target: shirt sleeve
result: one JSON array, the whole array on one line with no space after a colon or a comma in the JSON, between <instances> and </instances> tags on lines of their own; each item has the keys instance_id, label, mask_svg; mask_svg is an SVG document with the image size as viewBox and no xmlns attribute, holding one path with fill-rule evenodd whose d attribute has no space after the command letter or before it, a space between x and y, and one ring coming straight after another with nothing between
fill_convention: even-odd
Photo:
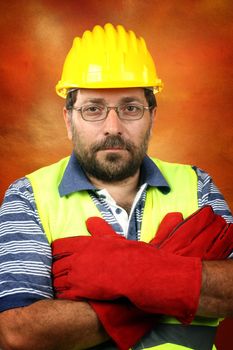
<instances>
[{"instance_id":1,"label":"shirt sleeve","mask_svg":"<svg viewBox=\"0 0 233 350\"><path fill-rule=\"evenodd\" d=\"M203 207L205 205L211 205L215 213L222 216L228 223L232 223L233 221L233 217L228 205L227 204L222 194L214 183L212 179L209 174L202 170L197 167L193 167L197 174L198 178L198 205L199 207Z\"/></svg>"},{"instance_id":2,"label":"shirt sleeve","mask_svg":"<svg viewBox=\"0 0 233 350\"><path fill-rule=\"evenodd\" d=\"M13 183L6 192L4 200L0 209L0 312L12 308L27 306L36 301L48 298L53 298L53 294L51 276L51 266L52 260L51 253L51 249L40 221L35 202L32 188L28 179L22 178Z\"/></svg>"}]
</instances>

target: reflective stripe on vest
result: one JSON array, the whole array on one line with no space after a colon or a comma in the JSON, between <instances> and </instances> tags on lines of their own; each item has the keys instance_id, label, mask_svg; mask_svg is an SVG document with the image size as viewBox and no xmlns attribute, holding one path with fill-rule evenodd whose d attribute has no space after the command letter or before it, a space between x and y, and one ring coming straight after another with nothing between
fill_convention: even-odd
<instances>
[{"instance_id":1,"label":"reflective stripe on vest","mask_svg":"<svg viewBox=\"0 0 233 350\"><path fill-rule=\"evenodd\" d=\"M69 160L69 156L56 163L47 167L42 168L31 174L27 175L32 185L38 212L49 243L59 238L81 235L89 235L85 223L87 218L93 216L102 216L86 191L75 192L63 197L59 195L58 188ZM146 201L143 216L141 232L141 240L148 242L153 238L158 227L164 216L169 212L181 212L185 218L198 209L197 194L197 177L195 172L191 166L169 163L161 161L157 159L153 159L167 181L171 189L171 192L165 194L156 188L150 188L147 190ZM196 339L200 340L205 339L204 344L212 344L216 327L209 327L208 322L200 320L197 323L201 326L182 326L173 318L165 318L162 324L158 324L153 331L143 338L143 345L137 345L132 349L137 350L145 348L150 349L163 349L168 350L177 349L191 349ZM212 349L203 345L198 348L193 347L193 349L203 350ZM102 344L100 349L113 349L110 347L106 347Z\"/></svg>"},{"instance_id":2,"label":"reflective stripe on vest","mask_svg":"<svg viewBox=\"0 0 233 350\"><path fill-rule=\"evenodd\" d=\"M140 350L144 349L153 350L153 349L160 350L180 350L184 349L201 350L209 350L214 349L213 344L216 333L216 327L208 326L205 327L201 326L191 326L168 324L158 324L154 330L144 336L141 340L137 345L133 346L132 350ZM109 342L92 348L90 349L94 350L115 350L118 348L116 346Z\"/></svg>"},{"instance_id":3,"label":"reflective stripe on vest","mask_svg":"<svg viewBox=\"0 0 233 350\"><path fill-rule=\"evenodd\" d=\"M208 326L198 326L194 325L190 326L174 324L158 324L150 333L143 337L137 345L133 347L133 350L150 349L164 349L168 350L173 349L183 349L208 350L212 349L216 332L216 327ZM173 348L167 346L173 343Z\"/></svg>"}]
</instances>

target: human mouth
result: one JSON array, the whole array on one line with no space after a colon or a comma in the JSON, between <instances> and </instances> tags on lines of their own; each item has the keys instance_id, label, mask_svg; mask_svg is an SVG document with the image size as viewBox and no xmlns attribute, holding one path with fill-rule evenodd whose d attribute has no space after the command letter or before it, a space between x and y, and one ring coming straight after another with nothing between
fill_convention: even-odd
<instances>
[{"instance_id":1,"label":"human mouth","mask_svg":"<svg viewBox=\"0 0 233 350\"><path fill-rule=\"evenodd\" d=\"M111 147L107 148L101 149L98 151L106 152L110 152L115 153L124 151L128 151L124 148L118 147Z\"/></svg>"},{"instance_id":2,"label":"human mouth","mask_svg":"<svg viewBox=\"0 0 233 350\"><path fill-rule=\"evenodd\" d=\"M107 138L102 142L100 143L95 145L92 149L93 152L96 153L102 151L108 153L110 152L115 153L126 151L130 152L132 148L132 147L131 143L124 140L119 136L111 136Z\"/></svg>"}]
</instances>

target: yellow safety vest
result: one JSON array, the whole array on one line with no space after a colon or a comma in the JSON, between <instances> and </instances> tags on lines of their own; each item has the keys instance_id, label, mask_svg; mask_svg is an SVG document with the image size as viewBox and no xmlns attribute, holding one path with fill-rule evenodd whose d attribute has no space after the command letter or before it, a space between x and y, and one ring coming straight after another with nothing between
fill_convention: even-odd
<instances>
[{"instance_id":1,"label":"yellow safety vest","mask_svg":"<svg viewBox=\"0 0 233 350\"><path fill-rule=\"evenodd\" d=\"M86 219L92 216L97 216L101 217L101 214L90 197L87 191L83 191L72 193L61 197L58 191L59 186L70 157L67 157L54 164L40 169L26 176L30 181L32 186L39 215L49 243L59 238L81 235L89 235L85 223ZM191 166L164 162L158 159L152 159L162 173L169 185L171 190L165 194L160 189L151 187L147 190L146 201L143 216L141 231L141 240L147 242L153 238L161 221L166 214L170 212L181 212L185 218L198 209L197 188L197 175ZM136 350L145 349L168 350L188 349L207 350L212 349L213 338L219 321L215 319L196 318L190 326L181 325L175 318L169 317L163 317L159 325L147 335L132 349ZM97 349L111 349L108 345L105 348L104 345Z\"/></svg>"}]
</instances>

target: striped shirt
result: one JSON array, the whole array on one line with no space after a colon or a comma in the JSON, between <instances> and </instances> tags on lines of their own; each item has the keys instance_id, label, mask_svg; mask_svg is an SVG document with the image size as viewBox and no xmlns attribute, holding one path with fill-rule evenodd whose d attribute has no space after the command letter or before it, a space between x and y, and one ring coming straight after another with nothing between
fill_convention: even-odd
<instances>
[{"instance_id":1,"label":"striped shirt","mask_svg":"<svg viewBox=\"0 0 233 350\"><path fill-rule=\"evenodd\" d=\"M53 292L51 278L51 250L38 214L31 184L27 178L21 178L13 183L6 192L4 200L0 210L0 311L29 305L34 302L42 299L53 298ZM76 157L72 155L68 164L59 188L60 196L79 190L87 190L106 221L112 225L114 230L119 234L134 240L140 239L140 231L146 195L147 186L156 186L165 192L169 190L169 186L163 176L154 163L147 156L143 161L141 172L143 176L141 180L141 187L136 197L129 217L124 209L118 206L105 190L96 190L86 177L78 163ZM223 216L227 222L233 222L231 213L223 197L208 174L196 167L193 167L197 175L198 183L198 206L211 205L216 213Z\"/></svg>"}]
</instances>

